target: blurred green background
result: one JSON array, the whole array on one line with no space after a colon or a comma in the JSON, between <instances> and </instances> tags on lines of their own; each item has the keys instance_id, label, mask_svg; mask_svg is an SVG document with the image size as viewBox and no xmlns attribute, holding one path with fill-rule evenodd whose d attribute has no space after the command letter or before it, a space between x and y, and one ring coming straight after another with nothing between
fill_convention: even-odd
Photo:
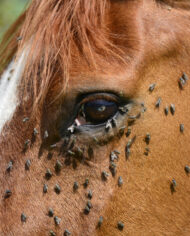
<instances>
[{"instance_id":1,"label":"blurred green background","mask_svg":"<svg viewBox=\"0 0 190 236\"><path fill-rule=\"evenodd\" d=\"M25 8L28 2L28 0L0 0L0 42L3 34L7 29L15 20Z\"/></svg>"}]
</instances>

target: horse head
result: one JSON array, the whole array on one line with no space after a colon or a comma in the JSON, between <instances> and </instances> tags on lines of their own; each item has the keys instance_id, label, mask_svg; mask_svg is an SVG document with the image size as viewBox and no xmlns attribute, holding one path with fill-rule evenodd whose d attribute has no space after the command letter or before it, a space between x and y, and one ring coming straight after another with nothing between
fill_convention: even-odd
<instances>
[{"instance_id":1,"label":"horse head","mask_svg":"<svg viewBox=\"0 0 190 236\"><path fill-rule=\"evenodd\" d=\"M188 77L190 73L189 63L190 59L190 2L186 0L68 0L32 0L29 6L8 31L0 46L0 74L0 193L0 236L19 235L136 235L190 235L189 214L189 204L190 184L189 180L190 166L189 153L190 125L188 121L190 116L189 102L190 98Z\"/></svg>"}]
</instances>

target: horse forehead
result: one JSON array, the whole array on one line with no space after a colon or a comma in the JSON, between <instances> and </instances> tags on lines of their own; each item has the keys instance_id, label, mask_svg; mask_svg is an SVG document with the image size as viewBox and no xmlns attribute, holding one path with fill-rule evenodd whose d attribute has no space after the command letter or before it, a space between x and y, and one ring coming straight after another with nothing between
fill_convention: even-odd
<instances>
[{"instance_id":1,"label":"horse forehead","mask_svg":"<svg viewBox=\"0 0 190 236\"><path fill-rule=\"evenodd\" d=\"M19 103L17 89L24 67L25 52L23 52L17 61L12 61L2 75L0 79L0 133L1 133L4 126L7 121L10 121Z\"/></svg>"}]
</instances>

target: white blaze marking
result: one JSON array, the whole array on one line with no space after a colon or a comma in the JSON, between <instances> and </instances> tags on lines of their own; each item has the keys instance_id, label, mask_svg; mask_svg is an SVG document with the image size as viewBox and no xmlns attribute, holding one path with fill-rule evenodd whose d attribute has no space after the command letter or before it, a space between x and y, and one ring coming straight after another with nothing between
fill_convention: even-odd
<instances>
[{"instance_id":1,"label":"white blaze marking","mask_svg":"<svg viewBox=\"0 0 190 236\"><path fill-rule=\"evenodd\" d=\"M9 120L11 120L16 108L19 103L17 99L17 87L19 83L20 78L21 78L25 63L25 52L23 52L19 59L15 62L11 62L7 69L4 72L1 77L0 82L0 134L2 130L5 123Z\"/></svg>"}]
</instances>

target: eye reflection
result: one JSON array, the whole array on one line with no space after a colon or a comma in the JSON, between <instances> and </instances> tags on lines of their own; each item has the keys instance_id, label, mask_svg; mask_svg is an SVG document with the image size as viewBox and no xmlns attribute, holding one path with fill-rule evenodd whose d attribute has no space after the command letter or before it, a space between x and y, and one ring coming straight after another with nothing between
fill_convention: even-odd
<instances>
[{"instance_id":1,"label":"eye reflection","mask_svg":"<svg viewBox=\"0 0 190 236\"><path fill-rule=\"evenodd\" d=\"M82 104L81 108L77 117L75 120L76 126L88 124L95 125L100 124L105 122L109 119L115 115L118 110L117 102L104 99L98 98L100 99L96 99L88 101Z\"/></svg>"},{"instance_id":2,"label":"eye reflection","mask_svg":"<svg viewBox=\"0 0 190 236\"><path fill-rule=\"evenodd\" d=\"M84 111L85 117L87 122L92 122L96 124L98 123L102 123L106 121L110 118L116 113L118 108L117 107L116 103L114 102L101 99L96 99L98 100L90 101L84 104L83 113Z\"/></svg>"}]
</instances>

